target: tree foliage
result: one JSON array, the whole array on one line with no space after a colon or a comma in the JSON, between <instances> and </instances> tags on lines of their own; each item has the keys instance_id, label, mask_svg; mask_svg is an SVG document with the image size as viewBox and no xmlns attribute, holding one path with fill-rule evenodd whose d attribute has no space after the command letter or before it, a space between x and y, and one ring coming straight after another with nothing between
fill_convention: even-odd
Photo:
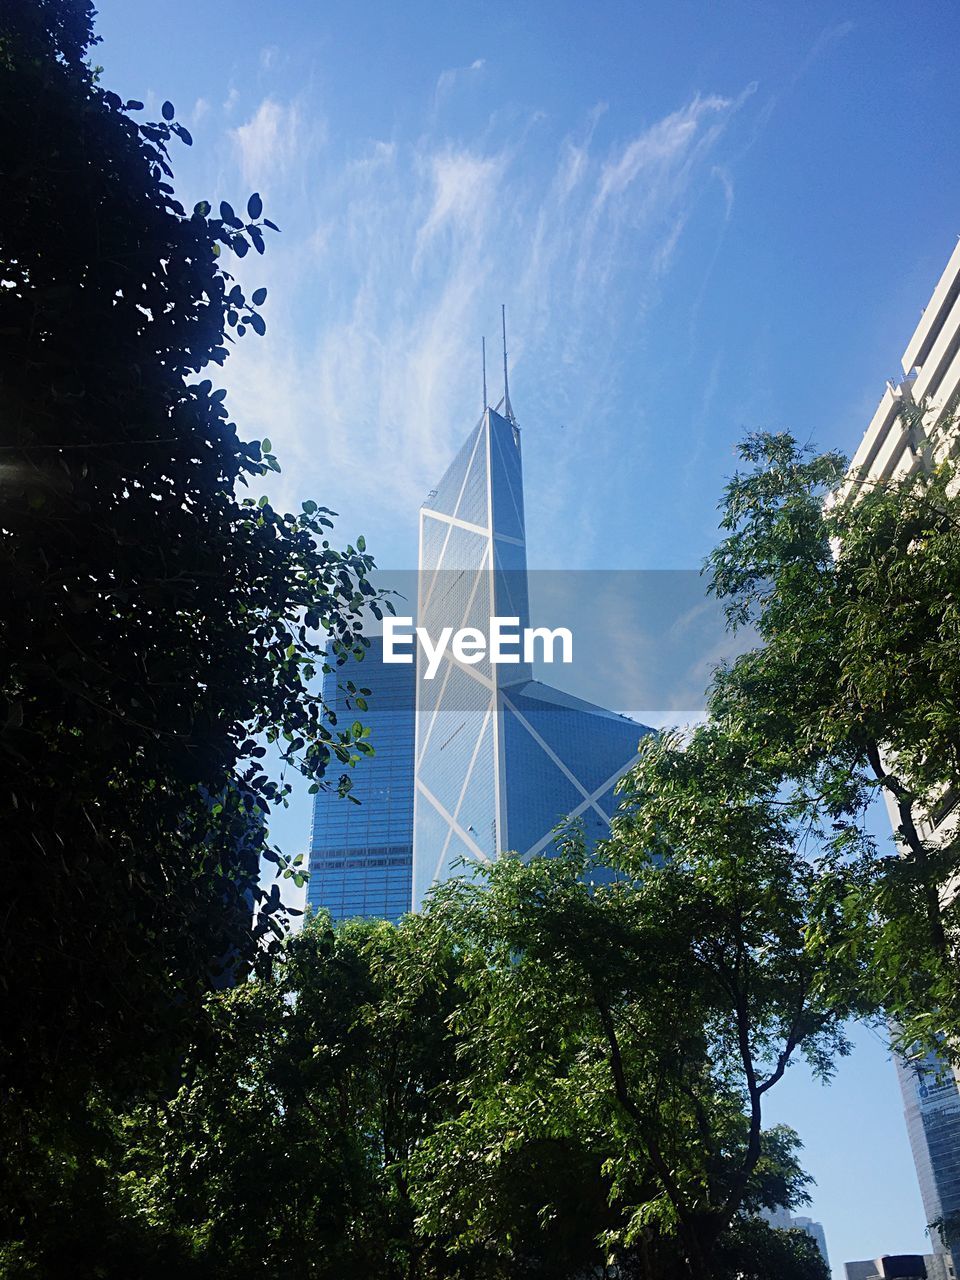
<instances>
[{"instance_id":1,"label":"tree foliage","mask_svg":"<svg viewBox=\"0 0 960 1280\"><path fill-rule=\"evenodd\" d=\"M834 903L850 920L846 945L870 954L858 986L864 998L887 1010L903 1027L903 1044L960 1045L960 997L955 958L960 926L960 901L955 892L960 856L954 823L937 826L960 794L960 498L952 465L922 466L910 478L862 484L836 499L848 465L839 454L814 455L787 436L763 434L748 438L740 452L750 468L729 482L722 509L726 536L708 561L712 590L725 601L731 626L753 623L763 643L716 674L710 701L711 716L740 742L746 756L781 782L797 809L826 829L837 863ZM899 848L887 850L869 838L865 807L874 794L884 794L895 819Z\"/></svg>"},{"instance_id":2,"label":"tree foliage","mask_svg":"<svg viewBox=\"0 0 960 1280\"><path fill-rule=\"evenodd\" d=\"M130 1170L149 1190L152 1212L166 1233L188 1239L204 1275L416 1276L427 1249L415 1238L407 1170L411 1150L437 1119L456 1105L454 1042L446 1023L453 997L456 962L450 948L425 935L424 922L412 916L395 929L386 924L353 924L334 931L321 916L291 942L270 981L254 981L212 1000L209 1033L188 1058L181 1089L163 1108L144 1107L133 1120L139 1143L127 1156ZM129 1159L139 1149L147 1159Z\"/></svg>"},{"instance_id":3,"label":"tree foliage","mask_svg":"<svg viewBox=\"0 0 960 1280\"><path fill-rule=\"evenodd\" d=\"M593 1226L613 1255L638 1248L650 1235L672 1242L692 1276L713 1275L720 1241L744 1212L803 1199L803 1186L788 1134L763 1129L763 1102L796 1055L804 1055L817 1074L828 1078L837 1055L848 1051L842 1027L851 1007L835 994L851 982L830 956L831 935L820 910L821 875L807 858L800 833L768 784L744 766L743 754L714 730L704 729L684 748L670 736L648 741L629 783L627 807L594 861L573 846L563 858L500 862L480 883L459 880L440 890L432 912L450 925L473 957L464 974L472 997L457 1016L473 1063L466 1111L427 1143L426 1184L439 1223L450 1213L467 1238L503 1239L495 1191L498 1163L527 1144L591 1135L602 1168L607 1204ZM823 945L810 948L808 934L816 922Z\"/></svg>"},{"instance_id":4,"label":"tree foliage","mask_svg":"<svg viewBox=\"0 0 960 1280\"><path fill-rule=\"evenodd\" d=\"M70 1085L171 1069L204 991L243 968L264 938L282 933L279 889L260 895L257 866L266 844L266 818L289 788L267 775L264 740L275 739L284 761L319 779L330 761L347 763L368 745L331 724L311 682L323 661L323 640L353 648L371 562L361 543L340 553L329 545L330 513L311 502L295 517L242 490L277 468L269 441L243 442L211 375L246 328L263 334L263 287L248 296L222 264L230 256L262 251L274 226L253 194L241 218L228 203L185 210L173 192L170 147L192 141L167 102L158 121L138 122L143 107L101 87L89 65L92 6L84 0L15 0L0 13L0 280L0 471L3 604L0 620L0 794L5 900L0 971L5 1020L0 1075L17 1097L63 1096Z\"/></svg>"},{"instance_id":5,"label":"tree foliage","mask_svg":"<svg viewBox=\"0 0 960 1280\"><path fill-rule=\"evenodd\" d=\"M0 14L0 335L0 554L5 586L0 626L0 798L7 894L2 950L5 1163L0 1171L0 1269L16 1276L381 1277L385 1280L574 1280L586 1274L646 1280L824 1280L824 1264L807 1237L770 1230L756 1212L807 1198L795 1133L763 1122L766 1097L798 1057L825 1080L846 1050L845 1019L886 1010L909 1041L959 1044L957 842L931 831L959 786L960 502L950 467L922 470L904 487L875 486L852 502L824 502L846 474L838 454L810 455L787 436L751 436L723 503L724 538L708 565L732 626L754 625L760 644L714 677L708 725L645 742L609 842L589 856L574 837L556 859L514 860L442 887L420 918L332 927L324 915L287 937L278 886L258 887L262 855L300 885L302 867L268 846L268 818L289 790L265 765L269 745L317 786L370 750L361 726L337 726L314 688L327 653L357 649L363 608L378 610L364 540L341 552L330 546L331 512L309 501L295 517L242 490L278 468L269 440L242 442L212 375L237 339L265 333L263 286L247 293L224 267L277 232L256 193L242 207L176 201L170 147L192 141L168 102L154 122L101 86L87 59L94 40L87 0L17 0ZM882 790L897 813L901 851L887 854L868 835L865 805Z\"/></svg>"},{"instance_id":6,"label":"tree foliage","mask_svg":"<svg viewBox=\"0 0 960 1280\"><path fill-rule=\"evenodd\" d=\"M322 914L287 942L271 972L211 996L177 1088L165 1099L146 1099L124 1113L91 1095L81 1124L62 1134L51 1124L35 1127L21 1157L18 1199L5 1205L0 1258L9 1277L90 1278L101 1275L314 1278L360 1275L380 1280L577 1280L585 1274L667 1280L691 1275L686 1248L639 1127L617 1101L605 1036L588 997L577 996L569 982L579 971L590 896L579 896L571 862L511 864L475 902L450 893L442 906L399 923L356 922L333 928ZM659 1078L679 1079L668 1059L656 1066L625 1018L655 996L634 997L628 1011L619 990L610 990L625 1061L645 1119L691 1198L729 1184L741 1166L747 1127L736 1088L699 1079L690 1097L670 1085L647 1097ZM758 1259L785 1259L797 1251L746 1212L806 1198L794 1133L775 1127L764 1132L739 1205L712 1235L710 1276L764 1276ZM474 913L490 902L498 928L521 902L530 912L526 951L505 959L476 932ZM580 921L562 977L552 983L533 965L550 931ZM800 1250L785 1275L821 1280L822 1271ZM615 902L601 906L595 924L605 924ZM609 972L609 950L598 963Z\"/></svg>"}]
</instances>

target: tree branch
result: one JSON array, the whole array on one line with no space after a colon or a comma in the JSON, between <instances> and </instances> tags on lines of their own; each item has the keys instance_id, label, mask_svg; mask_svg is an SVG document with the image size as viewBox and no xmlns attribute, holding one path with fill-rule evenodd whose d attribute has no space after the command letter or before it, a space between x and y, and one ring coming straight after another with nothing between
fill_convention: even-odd
<instances>
[{"instance_id":1,"label":"tree branch","mask_svg":"<svg viewBox=\"0 0 960 1280\"><path fill-rule=\"evenodd\" d=\"M896 776L885 769L878 744L871 740L866 743L866 755L877 779L895 800L900 821L899 833L909 848L915 862L921 871L927 920L934 949L941 960L948 959L948 946L941 913L939 886L932 882L928 851L917 830L913 814L914 796Z\"/></svg>"}]
</instances>

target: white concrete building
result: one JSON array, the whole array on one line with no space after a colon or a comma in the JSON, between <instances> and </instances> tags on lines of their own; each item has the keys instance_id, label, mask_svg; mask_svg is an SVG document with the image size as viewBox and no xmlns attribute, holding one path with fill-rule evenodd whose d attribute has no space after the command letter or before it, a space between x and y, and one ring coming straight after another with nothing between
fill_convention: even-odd
<instances>
[{"instance_id":1,"label":"white concrete building","mask_svg":"<svg viewBox=\"0 0 960 1280\"><path fill-rule=\"evenodd\" d=\"M960 441L956 419L960 395L960 246L958 242L902 356L903 381L888 384L876 411L853 458L848 479L839 496L841 501L874 483L906 479L915 472L957 454ZM896 1063L907 1127L928 1223L960 1216L960 1073L927 1056ZM917 828L922 839L938 842L955 838L960 816L960 796L953 787L944 794L931 819ZM943 1273L951 1277L950 1253L932 1230L937 1266L942 1258ZM884 793L895 830L900 821L889 795ZM953 1265L957 1267L959 1248L954 1234ZM946 897L956 892L955 883L946 889Z\"/></svg>"},{"instance_id":2,"label":"white concrete building","mask_svg":"<svg viewBox=\"0 0 960 1280\"><path fill-rule=\"evenodd\" d=\"M905 477L957 450L957 430L952 420L960 393L960 244L959 240L904 352L901 362L904 376L898 384L889 383L851 463L851 479L844 490L844 496L859 484Z\"/></svg>"},{"instance_id":3,"label":"white concrete building","mask_svg":"<svg viewBox=\"0 0 960 1280\"><path fill-rule=\"evenodd\" d=\"M838 496L840 502L872 484L907 478L922 468L930 468L943 459L960 455L960 244L959 240L901 358L904 379L896 385L889 381L876 411L851 462L849 477ZM947 840L956 837L960 820L960 793L952 787L943 796L930 822L917 825L923 839ZM889 793L884 794L893 827L900 821ZM951 898L960 887L955 881L946 891Z\"/></svg>"}]
</instances>

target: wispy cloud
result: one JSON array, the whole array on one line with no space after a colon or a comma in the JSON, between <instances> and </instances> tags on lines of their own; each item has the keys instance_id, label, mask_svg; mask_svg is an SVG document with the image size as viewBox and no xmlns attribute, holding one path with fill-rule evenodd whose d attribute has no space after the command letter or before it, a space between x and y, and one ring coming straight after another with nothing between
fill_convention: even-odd
<instances>
[{"instance_id":1,"label":"wispy cloud","mask_svg":"<svg viewBox=\"0 0 960 1280\"><path fill-rule=\"evenodd\" d=\"M504 156L482 156L463 149L429 155L427 164L432 184L432 201L428 215L418 230L414 266L418 265L424 252L438 235L446 229L456 240L477 243L496 208L498 178L504 167Z\"/></svg>"},{"instance_id":2,"label":"wispy cloud","mask_svg":"<svg viewBox=\"0 0 960 1280\"><path fill-rule=\"evenodd\" d=\"M712 171L722 188L725 202L725 219L728 223L733 213L735 198L734 186L731 174L725 166L715 165Z\"/></svg>"},{"instance_id":3,"label":"wispy cloud","mask_svg":"<svg viewBox=\"0 0 960 1280\"><path fill-rule=\"evenodd\" d=\"M845 20L822 29L790 75L769 94L757 113L752 133L745 143L745 150L750 149L768 126L773 115L782 102L788 99L811 70L857 27L852 20Z\"/></svg>"},{"instance_id":4,"label":"wispy cloud","mask_svg":"<svg viewBox=\"0 0 960 1280\"><path fill-rule=\"evenodd\" d=\"M470 64L464 67L447 69L441 72L437 81L434 97L435 110L448 98L458 84L469 78L474 78L484 70L486 64L484 58L477 58Z\"/></svg>"},{"instance_id":5,"label":"wispy cloud","mask_svg":"<svg viewBox=\"0 0 960 1280\"><path fill-rule=\"evenodd\" d=\"M325 129L322 121L313 120L308 128L298 103L282 104L269 97L264 99L250 120L230 132L238 154L241 172L245 181L260 188L275 184L289 174L295 161L300 165L308 160L314 145L323 140Z\"/></svg>"},{"instance_id":6,"label":"wispy cloud","mask_svg":"<svg viewBox=\"0 0 960 1280\"><path fill-rule=\"evenodd\" d=\"M578 457L595 458L607 446L594 428L614 402L618 372L675 262L701 196L718 182L731 194L733 177L721 141L752 87L737 97L701 94L641 129L618 139L611 113L600 103L567 133L532 110L522 120L490 120L476 136L447 137L425 107L424 133L412 144L377 138L336 159L317 150L324 128L301 104L267 97L246 122L230 131L237 163L248 188L269 191L268 212L285 226L255 280L270 280L266 340L241 344L227 371L237 418L262 422L286 466L275 495L288 503L334 488L351 493L355 509L374 513L364 531L394 527L401 512L406 521L443 469L480 406L479 338L498 324L499 301L508 302L515 408L536 405L540 421L564 423L563 448L543 460L536 484L540 498L559 507L578 502L578 541L587 548L594 495L578 489ZM704 202L718 226L733 207L729 193L723 210Z\"/></svg>"},{"instance_id":7,"label":"wispy cloud","mask_svg":"<svg viewBox=\"0 0 960 1280\"><path fill-rule=\"evenodd\" d=\"M691 103L654 124L630 141L602 166L594 207L598 210L612 197L623 193L643 176L652 174L656 176L649 189L654 193L664 175L674 170L679 159L688 153L697 136L705 116L722 114L732 105L729 99L713 95L703 98L697 95Z\"/></svg>"}]
</instances>

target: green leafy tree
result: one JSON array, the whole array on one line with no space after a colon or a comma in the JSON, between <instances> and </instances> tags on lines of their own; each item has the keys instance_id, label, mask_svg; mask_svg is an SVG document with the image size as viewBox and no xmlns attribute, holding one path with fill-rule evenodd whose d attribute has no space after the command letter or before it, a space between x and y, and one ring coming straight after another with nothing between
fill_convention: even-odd
<instances>
[{"instance_id":1,"label":"green leafy tree","mask_svg":"<svg viewBox=\"0 0 960 1280\"><path fill-rule=\"evenodd\" d=\"M739 740L747 757L772 772L811 819L832 829L837 865L834 904L852 924L844 945L869 955L869 964L858 973L861 994L899 1021L905 1046L917 1040L929 1047L960 1045L960 996L955 957L960 927L960 901L955 892L960 846L949 825L932 830L960 793L960 498L953 466L921 467L911 478L883 483L865 481L836 499L847 473L847 461L838 454L815 455L786 435L760 434L747 439L740 454L749 467L730 481L722 505L725 537L708 561L712 591L725 602L730 626L754 625L762 644L717 673L710 701L711 716ZM885 851L866 840L865 811L871 796L883 791L895 816L900 849Z\"/></svg>"},{"instance_id":2,"label":"green leafy tree","mask_svg":"<svg viewBox=\"0 0 960 1280\"><path fill-rule=\"evenodd\" d=\"M432 1245L416 1234L408 1178L410 1152L439 1119L457 1109L455 1042L447 1021L456 995L457 959L420 917L408 917L396 928L384 922L357 922L333 930L322 914L288 942L268 978L253 979L209 999L209 1019L184 1065L182 1085L173 1097L160 1105L144 1105L122 1122L111 1164L116 1222L109 1239L154 1239L158 1250L179 1248L197 1274L206 1277L337 1277L359 1275L394 1280L441 1275L431 1264ZM59 1257L90 1258L90 1276L110 1262L74 1216L71 1229L54 1242L41 1230L28 1244L44 1268Z\"/></svg>"},{"instance_id":3,"label":"green leafy tree","mask_svg":"<svg viewBox=\"0 0 960 1280\"><path fill-rule=\"evenodd\" d=\"M717 1280L794 1280L830 1280L830 1271L815 1241L801 1229L780 1230L768 1227L762 1220L755 1218L741 1218L721 1242L718 1254Z\"/></svg>"},{"instance_id":4,"label":"green leafy tree","mask_svg":"<svg viewBox=\"0 0 960 1280\"><path fill-rule=\"evenodd\" d=\"M740 1215L718 1241L712 1272L713 1280L830 1280L829 1269L814 1240L800 1229L783 1230L770 1227L765 1221L755 1216ZM672 1239L648 1232L646 1238L620 1263L616 1274L627 1280L683 1280L687 1272Z\"/></svg>"},{"instance_id":5,"label":"green leafy tree","mask_svg":"<svg viewBox=\"0 0 960 1280\"><path fill-rule=\"evenodd\" d=\"M679 1232L647 1143L653 1129L674 1176L692 1198L709 1165L709 1188L728 1190L740 1171L748 1121L715 1062L684 1069L693 1092L680 1096L663 1078L677 1079L664 1041L666 1071L648 1078L654 1054L645 1017L666 1018L675 989L638 995L623 985L625 971L646 978L654 966L608 948L591 971L607 980L601 1007L611 1009L623 1061L643 1115L643 1136L612 1081L609 1045L596 1000L570 984L583 973L582 949L620 913L622 889L599 892L598 912L570 862L541 862L526 885L505 872L469 909L451 889L431 912L399 923L357 922L333 928L320 915L285 944L270 972L211 996L173 1094L123 1111L91 1090L84 1122L58 1135L50 1123L31 1129L32 1159L23 1158L16 1221L5 1220L0 1261L10 1279L87 1280L113 1274L222 1280L258 1276L319 1280L350 1275L399 1280L574 1280L588 1274L644 1280L690 1276L688 1228ZM794 1133L765 1129L736 1211L717 1233L704 1274L719 1280L775 1274L821 1280L823 1270L803 1265L780 1235L744 1217L762 1205L800 1202L806 1197ZM478 937L472 912L491 910L494 930L503 926L508 899L523 907L504 952ZM631 947L638 943L635 914L616 936ZM550 964L538 972L532 958L549 946Z\"/></svg>"},{"instance_id":6,"label":"green leafy tree","mask_svg":"<svg viewBox=\"0 0 960 1280\"><path fill-rule=\"evenodd\" d=\"M269 441L244 443L208 370L223 363L236 336L264 333L263 287L248 296L222 265L227 256L262 252L274 226L252 194L241 217L228 203L185 210L174 196L169 148L192 140L167 102L158 121L137 122L142 107L101 88L86 59L94 39L88 0L15 0L0 12L0 335L0 555L4 596L0 622L0 809L5 897L0 966L4 1030L0 1077L9 1091L13 1147L28 1139L30 1099L63 1100L95 1080L135 1089L173 1069L205 991L236 976L266 940L283 932L279 889L257 887L260 856L284 862L267 844L267 818L290 788L267 774L264 740L276 742L283 760L319 782L330 762L348 764L369 747L359 732L332 726L314 682L328 637L341 650L355 647L371 562L362 541L340 553L329 545L330 513L310 501L298 516L284 515L242 489L278 468Z\"/></svg>"},{"instance_id":7,"label":"green leafy tree","mask_svg":"<svg viewBox=\"0 0 960 1280\"><path fill-rule=\"evenodd\" d=\"M628 786L628 806L597 858L623 877L614 881L576 847L557 859L503 860L477 882L457 880L439 890L429 913L469 950L463 980L468 996L456 1017L471 1070L463 1091L469 1105L425 1143L420 1159L425 1220L435 1232L445 1225L454 1238L520 1257L530 1235L505 1233L495 1187L517 1152L548 1141L578 1142L581 1153L598 1158L613 1223L596 1213L593 1228L617 1265L640 1249L672 1251L679 1274L703 1277L717 1275L722 1242L744 1212L802 1201L804 1178L794 1158L795 1136L763 1127L763 1100L799 1055L823 1078L848 1047L842 1025L851 1008L835 992L850 985L849 960L821 913L821 874L804 847L807 834L778 800L776 778L748 766L736 743L706 727L685 746L668 735L646 743Z\"/></svg>"}]
</instances>

